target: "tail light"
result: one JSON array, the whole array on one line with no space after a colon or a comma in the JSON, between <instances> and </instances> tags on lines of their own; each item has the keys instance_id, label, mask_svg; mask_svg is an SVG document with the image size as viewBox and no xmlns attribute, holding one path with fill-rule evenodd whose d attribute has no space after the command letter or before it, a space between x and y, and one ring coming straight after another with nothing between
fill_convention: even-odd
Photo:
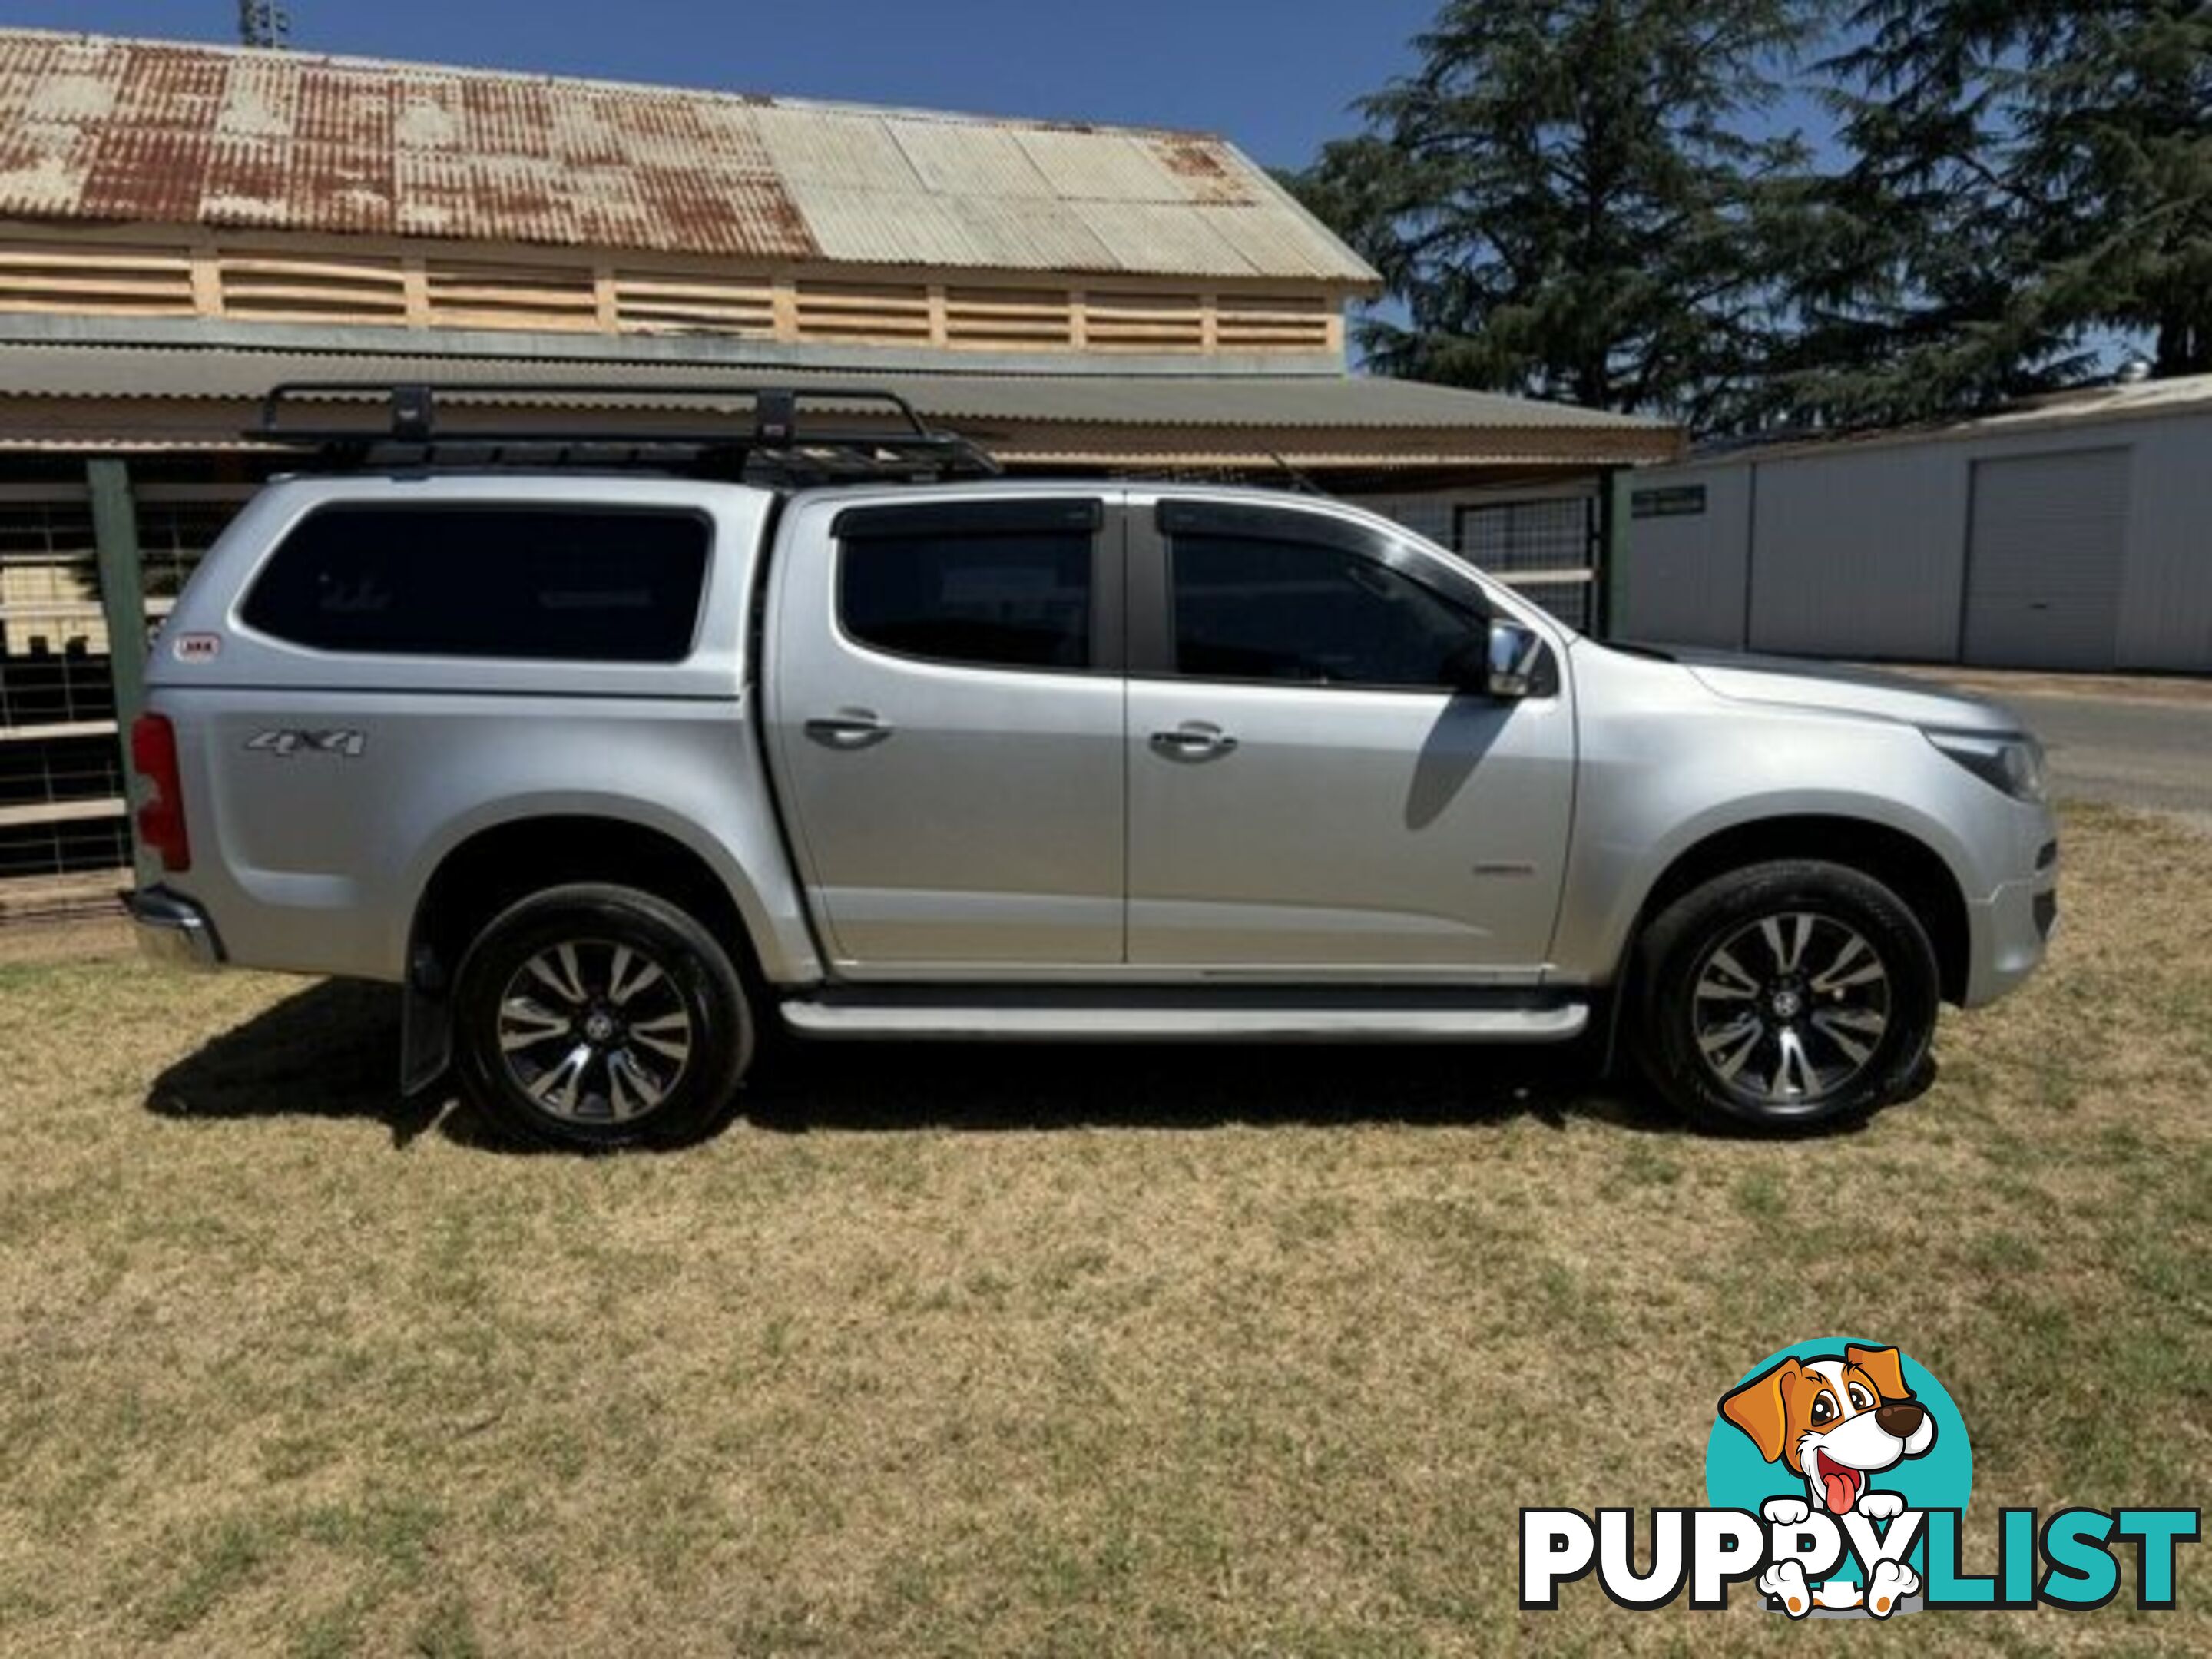
<instances>
[{"instance_id":1,"label":"tail light","mask_svg":"<svg viewBox=\"0 0 2212 1659\"><path fill-rule=\"evenodd\" d=\"M134 771L149 786L147 796L137 810L137 824L141 845L158 857L167 872L183 873L191 868L191 851L185 823L175 734L172 722L163 715L150 713L139 716L131 728L131 750Z\"/></svg>"}]
</instances>

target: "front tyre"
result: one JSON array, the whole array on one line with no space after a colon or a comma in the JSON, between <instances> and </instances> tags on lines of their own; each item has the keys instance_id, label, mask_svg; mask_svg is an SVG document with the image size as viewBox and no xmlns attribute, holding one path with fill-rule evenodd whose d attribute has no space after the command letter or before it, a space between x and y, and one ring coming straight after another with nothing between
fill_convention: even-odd
<instances>
[{"instance_id":1,"label":"front tyre","mask_svg":"<svg viewBox=\"0 0 2212 1659\"><path fill-rule=\"evenodd\" d=\"M1710 880L1672 903L1646 932L1637 955L1633 1041L1640 1067L1662 1094L1691 1116L1711 1127L1802 1129L1863 1114L1901 1097L1924 1065L1936 1022L1940 981L1933 948L1917 918L1890 889L1861 872L1824 861L1794 860L1758 864Z\"/></svg>"},{"instance_id":2,"label":"front tyre","mask_svg":"<svg viewBox=\"0 0 2212 1659\"><path fill-rule=\"evenodd\" d=\"M696 921L661 898L616 885L573 884L536 892L497 915L471 946L456 979L454 1018L459 1069L465 1091L496 1125L523 1139L583 1148L682 1143L711 1128L728 1107L752 1054L755 1030L740 979L727 953Z\"/></svg>"}]
</instances>

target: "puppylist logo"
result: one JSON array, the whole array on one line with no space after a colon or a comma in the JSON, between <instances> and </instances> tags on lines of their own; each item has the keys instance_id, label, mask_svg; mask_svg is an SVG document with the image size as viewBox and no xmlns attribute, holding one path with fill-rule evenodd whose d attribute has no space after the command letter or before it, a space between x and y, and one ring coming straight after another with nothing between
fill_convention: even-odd
<instances>
[{"instance_id":1,"label":"puppylist logo","mask_svg":"<svg viewBox=\"0 0 2212 1659\"><path fill-rule=\"evenodd\" d=\"M1525 1610L1556 1610L1562 1587L1594 1575L1604 1594L1622 1608L1652 1612L1675 1601L1687 1585L1692 1609L1724 1609L1730 1585L1750 1584L1767 1608L1791 1618L1887 1618L1920 1611L2026 1610L2039 1604L2080 1612L2105 1607L2119 1591L2121 1556L2132 1554L2138 1608L2169 1611L2174 1605L2177 1552L2201 1536L2199 1510L2170 1508L2063 1508L2041 1519L2029 1508L2002 1511L1996 1572L1970 1576L1961 1567L1961 1536L1973 1471L1967 1433L1954 1401L1931 1373L1894 1347L1838 1337L1793 1345L1755 1365L1719 1397L1705 1457L1708 1508L1653 1510L1643 1528L1632 1508L1527 1509L1521 1513L1520 1606Z\"/></svg>"}]
</instances>

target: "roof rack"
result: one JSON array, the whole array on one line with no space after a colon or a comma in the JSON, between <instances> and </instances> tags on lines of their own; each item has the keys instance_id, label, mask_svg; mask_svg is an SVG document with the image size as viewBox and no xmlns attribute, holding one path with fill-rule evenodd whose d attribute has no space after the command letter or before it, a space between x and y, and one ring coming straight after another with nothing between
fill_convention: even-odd
<instances>
[{"instance_id":1,"label":"roof rack","mask_svg":"<svg viewBox=\"0 0 2212 1659\"><path fill-rule=\"evenodd\" d=\"M316 453L334 465L392 466L635 465L781 486L841 482L998 476L1003 470L995 459L963 436L930 428L904 398L889 390L853 386L557 383L293 381L272 386L246 436L262 443ZM507 416L517 403L555 407L564 417L557 423L511 426L489 419L444 418L485 404L510 406L481 412ZM671 399L708 404L722 425L665 426L639 417L668 414ZM380 410L380 418L331 423L301 421L301 405L334 404ZM838 418L811 434L801 429L802 404L828 405ZM864 424L869 409L887 423ZM617 411L634 417L626 422L605 418Z\"/></svg>"}]
</instances>

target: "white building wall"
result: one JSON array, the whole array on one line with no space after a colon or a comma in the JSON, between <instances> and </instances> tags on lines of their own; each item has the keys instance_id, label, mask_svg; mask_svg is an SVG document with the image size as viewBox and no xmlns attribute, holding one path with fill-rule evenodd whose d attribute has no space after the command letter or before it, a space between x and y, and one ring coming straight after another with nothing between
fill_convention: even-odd
<instances>
[{"instance_id":1,"label":"white building wall","mask_svg":"<svg viewBox=\"0 0 2212 1659\"><path fill-rule=\"evenodd\" d=\"M2114 658L2121 668L2212 672L2212 410L2040 424L2027 429L1876 441L1638 471L1636 492L1702 483L1707 501L1703 515L1632 520L1623 614L1613 631L1623 637L1796 654L1943 662L1959 659L1973 463L1978 460L2124 447L2131 452L2129 524Z\"/></svg>"},{"instance_id":2,"label":"white building wall","mask_svg":"<svg viewBox=\"0 0 2212 1659\"><path fill-rule=\"evenodd\" d=\"M1657 488L1689 486L1704 488L1704 511L1630 518L1628 568L1619 591L1625 617L1613 631L1620 638L1739 650L1746 646L1747 575L1753 514L1753 470L1740 464L1637 473L1631 482L1632 498Z\"/></svg>"},{"instance_id":3,"label":"white building wall","mask_svg":"<svg viewBox=\"0 0 2212 1659\"><path fill-rule=\"evenodd\" d=\"M2106 442L2124 436L2134 446L2128 552L2121 589L2117 660L2124 668L2212 671L2212 412L2105 428Z\"/></svg>"},{"instance_id":4,"label":"white building wall","mask_svg":"<svg viewBox=\"0 0 2212 1659\"><path fill-rule=\"evenodd\" d=\"M1964 569L1968 470L1957 447L1898 446L1806 457L1759 466L1750 580L1748 646L1756 651L1917 660L1945 660L1957 653Z\"/></svg>"}]
</instances>

